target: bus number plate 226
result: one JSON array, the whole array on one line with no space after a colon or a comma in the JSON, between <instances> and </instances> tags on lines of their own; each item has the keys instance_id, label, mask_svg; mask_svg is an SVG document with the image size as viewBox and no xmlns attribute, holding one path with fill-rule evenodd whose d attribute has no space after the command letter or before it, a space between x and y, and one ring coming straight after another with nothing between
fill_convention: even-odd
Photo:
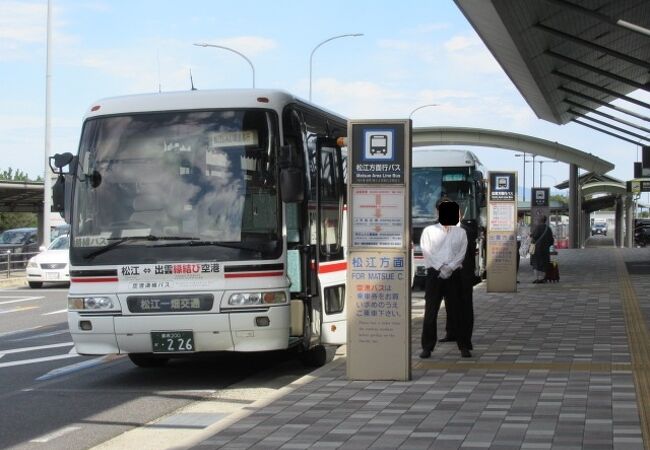
<instances>
[{"instance_id":1,"label":"bus number plate 226","mask_svg":"<svg viewBox=\"0 0 650 450\"><path fill-rule=\"evenodd\" d=\"M180 352L194 352L194 346L193 331L165 331L163 332L151 332L153 352L175 353Z\"/></svg>"}]
</instances>

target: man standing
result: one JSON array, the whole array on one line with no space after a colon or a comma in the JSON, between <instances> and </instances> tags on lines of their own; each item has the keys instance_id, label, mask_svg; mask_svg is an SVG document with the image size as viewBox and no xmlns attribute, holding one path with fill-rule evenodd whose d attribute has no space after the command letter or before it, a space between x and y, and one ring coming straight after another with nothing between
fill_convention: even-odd
<instances>
[{"instance_id":1,"label":"man standing","mask_svg":"<svg viewBox=\"0 0 650 450\"><path fill-rule=\"evenodd\" d=\"M457 335L461 335L466 340L461 345L472 351L473 347L471 340L473 329L474 318L473 309L473 289L481 280L476 274L476 243L479 231L477 221L473 219L461 220L460 227L466 232L467 238L467 247L460 271L459 301L455 304L445 301L445 307L447 315L446 326L446 335L438 342L457 342ZM458 334L456 327L464 327L462 332Z\"/></svg>"},{"instance_id":2,"label":"man standing","mask_svg":"<svg viewBox=\"0 0 650 450\"><path fill-rule=\"evenodd\" d=\"M439 200L436 205L438 211L439 223L424 228L420 243L427 269L427 275L425 287L425 311L422 334L422 347L421 358L429 358L437 341L437 317L443 296L447 304L457 305L460 297L461 276L460 271L467 248L467 236L465 230L456 226L459 219L459 208L457 203ZM463 357L472 357L467 344L467 327L461 314L454 314L455 329L458 333L457 343Z\"/></svg>"}]
</instances>

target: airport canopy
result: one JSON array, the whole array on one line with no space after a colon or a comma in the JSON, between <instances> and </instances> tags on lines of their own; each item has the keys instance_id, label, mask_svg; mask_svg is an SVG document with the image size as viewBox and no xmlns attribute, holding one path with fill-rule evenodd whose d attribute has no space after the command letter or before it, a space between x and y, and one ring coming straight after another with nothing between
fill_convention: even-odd
<instances>
[{"instance_id":1,"label":"airport canopy","mask_svg":"<svg viewBox=\"0 0 650 450\"><path fill-rule=\"evenodd\" d=\"M529 0L523 1L501 0L454 0L465 16L538 117L556 124L577 123L635 144L650 142L650 130L646 125L650 119L643 109L650 108L650 104L630 94L637 90L648 91L650 78L650 0ZM624 100L613 105L614 100ZM605 111L598 110L604 105Z\"/></svg>"},{"instance_id":2,"label":"airport canopy","mask_svg":"<svg viewBox=\"0 0 650 450\"><path fill-rule=\"evenodd\" d=\"M597 182L606 182L617 183L622 184L623 182L618 179L605 174L600 174L593 172L589 172L579 176L578 181L578 185L582 186L586 184ZM569 180L565 180L555 186L556 189L563 190L569 188Z\"/></svg>"},{"instance_id":3,"label":"airport canopy","mask_svg":"<svg viewBox=\"0 0 650 450\"><path fill-rule=\"evenodd\" d=\"M594 155L560 143L522 134L488 129L460 127L419 127L413 129L412 134L413 146L448 145L458 145L500 148L521 151L547 157L570 164L574 164L583 169L599 173L605 173L615 168L613 164Z\"/></svg>"}]
</instances>

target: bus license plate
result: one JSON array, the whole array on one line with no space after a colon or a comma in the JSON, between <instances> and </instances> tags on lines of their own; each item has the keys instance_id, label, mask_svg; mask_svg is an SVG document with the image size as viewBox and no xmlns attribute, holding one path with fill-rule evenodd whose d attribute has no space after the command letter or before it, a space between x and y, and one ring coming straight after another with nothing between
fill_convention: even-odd
<instances>
[{"instance_id":1,"label":"bus license plate","mask_svg":"<svg viewBox=\"0 0 650 450\"><path fill-rule=\"evenodd\" d=\"M166 331L164 332L151 332L153 352L158 353L163 353L194 352L194 346L193 331Z\"/></svg>"}]
</instances>

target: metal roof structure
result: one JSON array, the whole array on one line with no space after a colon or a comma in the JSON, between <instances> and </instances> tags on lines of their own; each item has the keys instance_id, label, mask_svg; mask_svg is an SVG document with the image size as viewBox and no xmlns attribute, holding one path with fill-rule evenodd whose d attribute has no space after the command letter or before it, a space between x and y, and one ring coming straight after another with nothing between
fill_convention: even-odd
<instances>
[{"instance_id":1,"label":"metal roof structure","mask_svg":"<svg viewBox=\"0 0 650 450\"><path fill-rule=\"evenodd\" d=\"M635 144L648 145L650 141L649 115L646 111L650 105L633 94L638 90L648 91L650 87L650 0L453 0L463 13L538 117L556 124L576 123ZM624 100L614 105L614 100Z\"/></svg>"},{"instance_id":2,"label":"metal roof structure","mask_svg":"<svg viewBox=\"0 0 650 450\"><path fill-rule=\"evenodd\" d=\"M412 129L412 142L414 147L434 145L461 145L499 148L522 151L558 160L570 164L574 164L583 169L599 173L604 173L613 169L615 165L592 154L584 152L572 147L535 137L516 133L479 128L457 127L418 127Z\"/></svg>"},{"instance_id":3,"label":"metal roof structure","mask_svg":"<svg viewBox=\"0 0 650 450\"><path fill-rule=\"evenodd\" d=\"M5 181L0 181L0 212L28 212L35 213L42 212L44 197L43 193L44 189L44 182Z\"/></svg>"},{"instance_id":4,"label":"metal roof structure","mask_svg":"<svg viewBox=\"0 0 650 450\"><path fill-rule=\"evenodd\" d=\"M583 185L594 182L603 182L622 183L624 182L614 177L609 176L605 174L600 174L593 172L589 172L583 174L579 176L578 181L578 185L582 186ZM566 180L554 186L557 189L563 190L569 188L569 180Z\"/></svg>"}]
</instances>

